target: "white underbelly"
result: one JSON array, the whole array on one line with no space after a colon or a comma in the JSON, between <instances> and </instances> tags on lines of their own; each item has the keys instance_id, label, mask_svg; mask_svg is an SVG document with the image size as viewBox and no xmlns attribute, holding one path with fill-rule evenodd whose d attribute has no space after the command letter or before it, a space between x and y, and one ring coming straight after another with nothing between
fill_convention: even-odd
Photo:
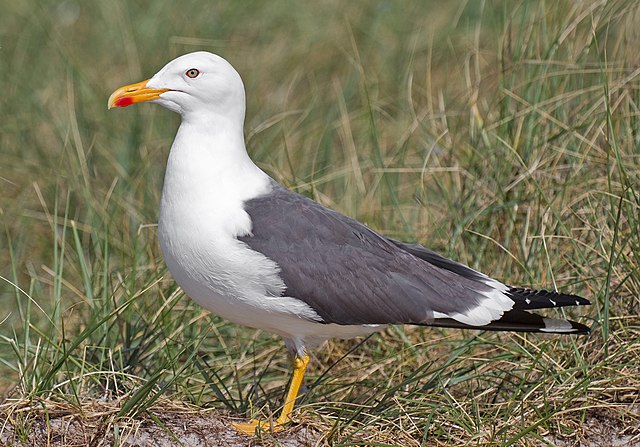
<instances>
[{"instance_id":1,"label":"white underbelly","mask_svg":"<svg viewBox=\"0 0 640 447\"><path fill-rule=\"evenodd\" d=\"M245 244L232 237L222 235L203 228L190 227L188 222L170 226L161 219L158 228L158 235L165 262L173 277L189 297L206 309L217 315L236 323L265 330L285 336L305 332L314 332L313 327L326 325L317 323L321 319L314 310L302 301L291 297L282 296L285 286L279 275L279 267L272 261L260 253L253 251Z\"/></svg>"},{"instance_id":2,"label":"white underbelly","mask_svg":"<svg viewBox=\"0 0 640 447\"><path fill-rule=\"evenodd\" d=\"M261 254L251 250L244 244L236 241L217 247L205 244L201 234L195 244L190 232L182 235L169 232L160 224L158 233L165 261L173 277L188 296L205 309L235 323L271 332L288 339L302 340L309 348L329 338L350 338L369 334L383 328L383 325L342 325L322 323L316 312L301 300L273 293L274 289L281 291L284 287L277 273L277 266ZM265 281L272 283L271 290L263 285ZM274 274L279 284L274 283ZM232 259L242 259L239 263Z\"/></svg>"},{"instance_id":3,"label":"white underbelly","mask_svg":"<svg viewBox=\"0 0 640 447\"><path fill-rule=\"evenodd\" d=\"M286 338L302 339L310 346L316 345L328 338L350 338L369 334L383 328L383 325L360 325L352 326L322 323L313 320L318 317L314 311L301 301L291 297L281 296L243 296L241 291L231 291L227 294L221 290L227 286L222 283L194 281L193 272L185 269L185 265L177 261L174 257L165 255L165 261L173 277L188 296L201 306L213 313L235 323L254 328L268 331Z\"/></svg>"}]
</instances>

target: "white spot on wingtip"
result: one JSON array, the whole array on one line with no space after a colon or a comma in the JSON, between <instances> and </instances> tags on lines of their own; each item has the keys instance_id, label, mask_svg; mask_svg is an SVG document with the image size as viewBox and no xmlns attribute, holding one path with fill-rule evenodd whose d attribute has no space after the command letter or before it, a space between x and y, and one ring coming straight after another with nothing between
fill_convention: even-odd
<instances>
[{"instance_id":1,"label":"white spot on wingtip","mask_svg":"<svg viewBox=\"0 0 640 447\"><path fill-rule=\"evenodd\" d=\"M578 307L580 304L580 303L577 299L575 302Z\"/></svg>"},{"instance_id":2,"label":"white spot on wingtip","mask_svg":"<svg viewBox=\"0 0 640 447\"><path fill-rule=\"evenodd\" d=\"M527 298L526 297L525 302L528 304L532 303L531 302L531 300Z\"/></svg>"},{"instance_id":3,"label":"white spot on wingtip","mask_svg":"<svg viewBox=\"0 0 640 447\"><path fill-rule=\"evenodd\" d=\"M556 306L557 305L556 301L552 300L548 300L554 305L552 306Z\"/></svg>"}]
</instances>

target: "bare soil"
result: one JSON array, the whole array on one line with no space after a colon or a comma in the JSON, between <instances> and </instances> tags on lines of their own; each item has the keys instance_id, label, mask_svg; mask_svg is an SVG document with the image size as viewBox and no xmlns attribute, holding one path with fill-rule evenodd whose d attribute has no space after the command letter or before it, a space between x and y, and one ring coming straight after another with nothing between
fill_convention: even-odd
<instances>
[{"instance_id":1,"label":"bare soil","mask_svg":"<svg viewBox=\"0 0 640 447\"><path fill-rule=\"evenodd\" d=\"M46 416L42 414L29 422L30 429L26 432L17 431L16 427L25 425L23 420L19 425L5 414L0 421L0 445L5 446L99 447L108 446L136 447L205 446L245 446L260 447L265 446L304 447L316 445L321 437L320 433L308 427L296 425L282 432L274 434L266 433L258 437L251 437L237 433L231 426L232 420L215 414L201 413L173 413L153 414L143 421L125 420L110 422L111 417L97 418L84 418L78 415Z\"/></svg>"},{"instance_id":2,"label":"bare soil","mask_svg":"<svg viewBox=\"0 0 640 447\"><path fill-rule=\"evenodd\" d=\"M143 420L120 420L113 423L113 415L83 417L77 414L56 414L41 412L36 417L31 410L28 417L33 418L27 423L21 419L20 413L4 414L0 420L0 445L4 446L101 447L105 446L142 447L248 446L255 447L280 446L287 447L308 447L327 444L319 430L306 425L295 425L277 434L265 433L258 437L250 437L237 433L231 426L233 419L207 411L187 412L152 412ZM640 447L640 436L636 427L626 427L620 422L608 418L605 412L590 415L572 436L563 438L550 434L544 437L546 444L560 447L581 446ZM27 431L16 427L30 427Z\"/></svg>"},{"instance_id":3,"label":"bare soil","mask_svg":"<svg viewBox=\"0 0 640 447\"><path fill-rule=\"evenodd\" d=\"M208 446L295 447L329 446L332 441L326 438L335 426L331 418L321 417L313 411L303 411L298 420L284 431L276 433L263 432L256 436L246 436L235 431L230 424L241 420L227 416L216 409L203 409L161 397L153 407L132 418L118 417L121 401L105 399L84 401L79 407L54 400L34 400L8 399L0 405L0 446L103 447L109 446L130 447ZM552 432L537 431L544 441L539 441L534 437L527 437L517 441L515 445L573 447L640 447L640 432L635 415L640 414L640 406L636 404L625 405L624 417L612 407L590 408L582 421L566 420L566 424L558 427L563 436ZM379 431L380 427L373 426L361 433L359 438L343 433L339 441L361 445L425 445L413 436L389 438ZM428 445L443 446L451 443L435 437L427 437ZM473 445L496 445L488 439Z\"/></svg>"}]
</instances>

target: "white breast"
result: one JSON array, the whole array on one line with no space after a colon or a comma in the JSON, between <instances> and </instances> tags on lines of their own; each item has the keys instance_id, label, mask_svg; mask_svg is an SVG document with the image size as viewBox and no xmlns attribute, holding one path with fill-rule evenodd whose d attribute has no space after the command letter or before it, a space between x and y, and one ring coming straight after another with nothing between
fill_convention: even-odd
<instances>
[{"instance_id":1,"label":"white breast","mask_svg":"<svg viewBox=\"0 0 640 447\"><path fill-rule=\"evenodd\" d=\"M285 287L279 275L279 268L274 262L237 240L237 236L251 234L251 220L243 208L243 201L267 193L270 189L270 179L251 162L245 151L228 151L229 135L225 135L224 142L216 141L216 137L199 135L192 129L187 133L184 122L174 142L167 166L159 216L158 237L165 261L173 277L189 297L208 310L234 322L279 333L285 319L319 319L316 313L302 301L281 296Z\"/></svg>"}]
</instances>

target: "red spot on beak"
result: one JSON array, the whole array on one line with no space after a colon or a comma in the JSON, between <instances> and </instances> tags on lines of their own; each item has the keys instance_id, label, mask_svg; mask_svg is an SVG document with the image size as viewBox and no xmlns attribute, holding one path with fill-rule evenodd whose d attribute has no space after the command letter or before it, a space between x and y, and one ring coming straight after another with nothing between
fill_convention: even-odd
<instances>
[{"instance_id":1,"label":"red spot on beak","mask_svg":"<svg viewBox=\"0 0 640 447\"><path fill-rule=\"evenodd\" d=\"M133 99L130 97L127 96L120 98L115 101L114 105L118 107L126 107L132 104L133 104Z\"/></svg>"}]
</instances>

